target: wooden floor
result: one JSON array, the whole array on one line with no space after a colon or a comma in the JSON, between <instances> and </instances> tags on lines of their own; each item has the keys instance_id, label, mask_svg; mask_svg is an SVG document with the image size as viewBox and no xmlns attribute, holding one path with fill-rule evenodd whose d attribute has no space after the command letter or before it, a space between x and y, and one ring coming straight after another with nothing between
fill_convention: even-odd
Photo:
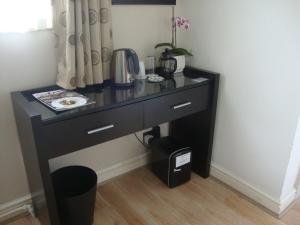
<instances>
[{"instance_id":1,"label":"wooden floor","mask_svg":"<svg viewBox=\"0 0 300 225\"><path fill-rule=\"evenodd\" d=\"M268 214L264 211L251 203L241 195L235 192L212 178L205 180L194 174L190 182L175 189L169 189L146 168L142 168L120 177L119 177L104 185L99 187L98 191L94 225L286 225L300 225L300 202L280 221ZM10 223L8 225L40 225L30 217L26 217Z\"/></svg>"},{"instance_id":2,"label":"wooden floor","mask_svg":"<svg viewBox=\"0 0 300 225\"><path fill-rule=\"evenodd\" d=\"M283 221L288 225L300 225L300 200L298 200L298 202L294 205L292 209L288 211L288 212L284 217L282 220Z\"/></svg>"}]
</instances>

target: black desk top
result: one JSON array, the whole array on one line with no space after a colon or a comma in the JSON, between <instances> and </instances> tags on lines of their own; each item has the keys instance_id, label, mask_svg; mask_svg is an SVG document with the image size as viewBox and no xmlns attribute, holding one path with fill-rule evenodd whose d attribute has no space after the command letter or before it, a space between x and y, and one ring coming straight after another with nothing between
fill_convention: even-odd
<instances>
[{"instance_id":1,"label":"black desk top","mask_svg":"<svg viewBox=\"0 0 300 225\"><path fill-rule=\"evenodd\" d=\"M112 108L137 102L176 92L206 84L210 81L210 78L214 73L198 70L196 74L194 69L187 69L184 74L176 75L173 79L158 83L150 83L144 80L137 80L132 88L117 88L110 85L104 85L100 87L95 86L83 89L77 89L76 91L86 96L97 103L94 104L62 112L55 112L36 100L32 95L34 93L59 89L59 86L53 86L13 93L13 94L20 94L26 99L26 103L35 116L39 114L43 123L50 123L72 118L91 113L106 110ZM197 79L192 79L197 77Z\"/></svg>"}]
</instances>

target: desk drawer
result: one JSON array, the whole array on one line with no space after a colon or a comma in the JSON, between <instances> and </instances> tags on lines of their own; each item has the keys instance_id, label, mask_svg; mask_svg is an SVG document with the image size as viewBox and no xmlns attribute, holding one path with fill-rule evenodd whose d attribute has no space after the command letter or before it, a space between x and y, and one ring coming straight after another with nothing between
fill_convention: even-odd
<instances>
[{"instance_id":1,"label":"desk drawer","mask_svg":"<svg viewBox=\"0 0 300 225\"><path fill-rule=\"evenodd\" d=\"M147 128L169 121L177 119L200 111L207 109L209 101L209 85L205 85L177 93L164 96L145 102L144 109L144 127Z\"/></svg>"},{"instance_id":2,"label":"desk drawer","mask_svg":"<svg viewBox=\"0 0 300 225\"><path fill-rule=\"evenodd\" d=\"M80 149L98 144L112 139L117 138L142 129L143 121L142 104L132 104L134 105L125 106L113 109L76 118L44 126L43 129L44 138L49 147L49 157L51 158L66 154Z\"/></svg>"}]
</instances>

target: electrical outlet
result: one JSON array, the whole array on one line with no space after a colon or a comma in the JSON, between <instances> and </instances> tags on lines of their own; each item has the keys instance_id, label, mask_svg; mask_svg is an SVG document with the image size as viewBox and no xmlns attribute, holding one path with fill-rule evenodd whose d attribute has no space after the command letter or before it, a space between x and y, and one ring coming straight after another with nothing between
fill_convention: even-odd
<instances>
[{"instance_id":1,"label":"electrical outlet","mask_svg":"<svg viewBox=\"0 0 300 225\"><path fill-rule=\"evenodd\" d=\"M160 128L159 126L156 126L152 128L153 129L147 132L143 133L143 141L146 145L150 146L152 141L155 139L157 139L161 137Z\"/></svg>"}]
</instances>

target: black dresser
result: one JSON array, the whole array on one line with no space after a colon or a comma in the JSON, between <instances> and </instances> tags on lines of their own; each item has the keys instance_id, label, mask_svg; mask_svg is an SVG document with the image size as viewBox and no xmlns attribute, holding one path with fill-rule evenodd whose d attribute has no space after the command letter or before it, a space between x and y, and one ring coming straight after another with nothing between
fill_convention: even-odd
<instances>
[{"instance_id":1,"label":"black dresser","mask_svg":"<svg viewBox=\"0 0 300 225\"><path fill-rule=\"evenodd\" d=\"M192 167L194 172L205 178L209 177L218 93L219 79L219 74L193 68L186 68L182 74L158 84L149 83L145 81L136 81L133 88L125 89L117 89L107 85L76 90L97 103L87 106L60 113L56 113L34 99L31 94L39 92L58 89L57 85L33 90L21 91L12 93L12 98L21 146L29 184L35 211L42 225L60 225L49 166L50 159L70 153L148 128L167 122L170 122L169 131L171 136L179 138L187 143L192 147L193 153Z\"/></svg>"}]
</instances>

